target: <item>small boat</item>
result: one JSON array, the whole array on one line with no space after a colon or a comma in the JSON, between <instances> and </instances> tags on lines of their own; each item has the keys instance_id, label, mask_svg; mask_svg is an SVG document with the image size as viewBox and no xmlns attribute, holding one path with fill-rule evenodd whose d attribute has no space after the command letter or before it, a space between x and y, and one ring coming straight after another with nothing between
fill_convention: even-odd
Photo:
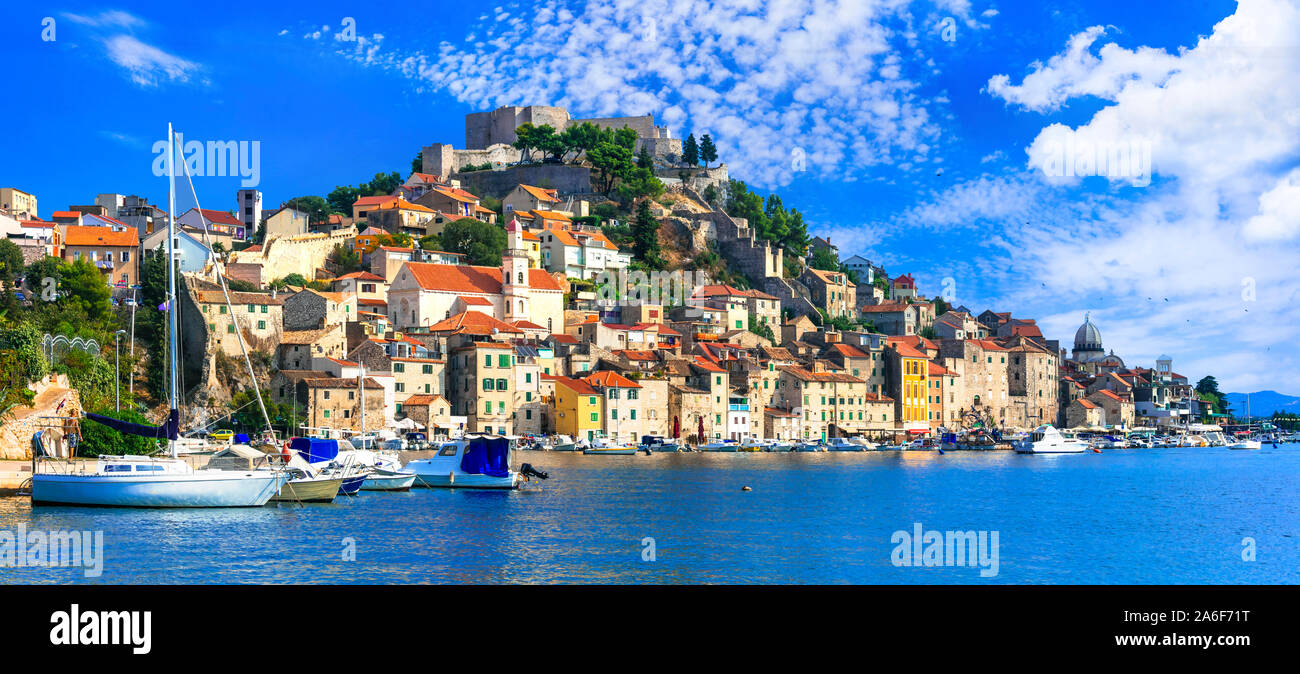
<instances>
[{"instance_id":1,"label":"small boat","mask_svg":"<svg viewBox=\"0 0 1300 674\"><path fill-rule=\"evenodd\" d=\"M766 440L761 438L755 438L751 437L738 443L737 452L763 452L770 443Z\"/></svg>"},{"instance_id":2,"label":"small boat","mask_svg":"<svg viewBox=\"0 0 1300 674\"><path fill-rule=\"evenodd\" d=\"M333 502L340 492L344 478L319 475L313 475L300 468L291 467L287 470L291 476L278 493L270 499L271 502L324 503Z\"/></svg>"},{"instance_id":3,"label":"small boat","mask_svg":"<svg viewBox=\"0 0 1300 674\"><path fill-rule=\"evenodd\" d=\"M825 452L828 450L820 442L812 441L803 442L797 443L791 451L800 452Z\"/></svg>"},{"instance_id":4,"label":"small boat","mask_svg":"<svg viewBox=\"0 0 1300 674\"><path fill-rule=\"evenodd\" d=\"M866 447L852 441L851 439L842 437L836 437L828 439L826 447L827 451L832 452L857 452L866 451Z\"/></svg>"},{"instance_id":5,"label":"small boat","mask_svg":"<svg viewBox=\"0 0 1300 674\"><path fill-rule=\"evenodd\" d=\"M1254 439L1241 439L1233 442L1227 447L1232 450L1257 450L1261 449L1262 445L1261 441Z\"/></svg>"},{"instance_id":6,"label":"small boat","mask_svg":"<svg viewBox=\"0 0 1300 674\"><path fill-rule=\"evenodd\" d=\"M796 445L796 441L775 439L770 441L765 447L763 451L772 452L787 452L794 451Z\"/></svg>"},{"instance_id":7,"label":"small boat","mask_svg":"<svg viewBox=\"0 0 1300 674\"><path fill-rule=\"evenodd\" d=\"M414 484L417 475L411 474L406 474L378 469L365 476L361 491L408 491Z\"/></svg>"},{"instance_id":8,"label":"small boat","mask_svg":"<svg viewBox=\"0 0 1300 674\"><path fill-rule=\"evenodd\" d=\"M1014 442L1014 448L1017 453L1034 454L1081 453L1088 449L1088 445L1081 441L1075 440L1067 440L1049 423L1036 428L1027 438Z\"/></svg>"},{"instance_id":9,"label":"small boat","mask_svg":"<svg viewBox=\"0 0 1300 674\"><path fill-rule=\"evenodd\" d=\"M434 456L409 462L400 472L414 476L413 486L435 488L510 489L516 489L520 486L521 474L509 468L511 457L510 440L502 436L474 435L452 441L440 443Z\"/></svg>"},{"instance_id":10,"label":"small boat","mask_svg":"<svg viewBox=\"0 0 1300 674\"><path fill-rule=\"evenodd\" d=\"M594 455L635 455L637 451L637 447L633 445L621 443L602 437L595 439L583 448L583 454Z\"/></svg>"},{"instance_id":11,"label":"small boat","mask_svg":"<svg viewBox=\"0 0 1300 674\"><path fill-rule=\"evenodd\" d=\"M639 449L655 453L666 452L670 453L683 451L683 444L676 440L659 436L648 436L642 436L642 440L638 447Z\"/></svg>"},{"instance_id":12,"label":"small boat","mask_svg":"<svg viewBox=\"0 0 1300 674\"><path fill-rule=\"evenodd\" d=\"M720 439L698 446L698 451L705 452L737 452L739 448L739 443L729 440Z\"/></svg>"},{"instance_id":13,"label":"small boat","mask_svg":"<svg viewBox=\"0 0 1300 674\"><path fill-rule=\"evenodd\" d=\"M576 450L576 444L572 438L566 435L556 435L551 437L551 451L562 452L571 452Z\"/></svg>"}]
</instances>

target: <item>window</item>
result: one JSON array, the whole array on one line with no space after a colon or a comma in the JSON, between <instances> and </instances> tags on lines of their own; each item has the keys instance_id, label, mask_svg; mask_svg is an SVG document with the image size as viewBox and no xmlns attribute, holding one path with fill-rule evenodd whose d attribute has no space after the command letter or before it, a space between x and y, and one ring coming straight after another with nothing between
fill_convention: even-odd
<instances>
[{"instance_id":1,"label":"window","mask_svg":"<svg viewBox=\"0 0 1300 674\"><path fill-rule=\"evenodd\" d=\"M267 314L268 312L268 305L260 305L262 315L263 314Z\"/></svg>"},{"instance_id":2,"label":"window","mask_svg":"<svg viewBox=\"0 0 1300 674\"><path fill-rule=\"evenodd\" d=\"M403 368L405 367L403 363L393 363L393 371L396 373L404 373L405 369Z\"/></svg>"},{"instance_id":3,"label":"window","mask_svg":"<svg viewBox=\"0 0 1300 674\"><path fill-rule=\"evenodd\" d=\"M125 263L130 261L130 251L122 251L120 254L121 261Z\"/></svg>"},{"instance_id":4,"label":"window","mask_svg":"<svg viewBox=\"0 0 1300 674\"><path fill-rule=\"evenodd\" d=\"M497 390L502 391L506 391L508 388L507 379L497 379L496 382Z\"/></svg>"},{"instance_id":5,"label":"window","mask_svg":"<svg viewBox=\"0 0 1300 674\"><path fill-rule=\"evenodd\" d=\"M484 358L484 367L488 368L492 367L491 354L486 354Z\"/></svg>"},{"instance_id":6,"label":"window","mask_svg":"<svg viewBox=\"0 0 1300 674\"><path fill-rule=\"evenodd\" d=\"M630 411L630 419L632 420L636 420L636 410L634 409Z\"/></svg>"},{"instance_id":7,"label":"window","mask_svg":"<svg viewBox=\"0 0 1300 674\"><path fill-rule=\"evenodd\" d=\"M509 354L501 354L498 358L498 366L504 368L510 367L511 363L510 361L511 357Z\"/></svg>"},{"instance_id":8,"label":"window","mask_svg":"<svg viewBox=\"0 0 1300 674\"><path fill-rule=\"evenodd\" d=\"M323 417L326 418L330 418L330 410L324 410L323 413Z\"/></svg>"},{"instance_id":9,"label":"window","mask_svg":"<svg viewBox=\"0 0 1300 674\"><path fill-rule=\"evenodd\" d=\"M227 312L227 308L224 304L219 307L219 313L222 314L226 314Z\"/></svg>"},{"instance_id":10,"label":"window","mask_svg":"<svg viewBox=\"0 0 1300 674\"><path fill-rule=\"evenodd\" d=\"M252 304L248 304L250 305L247 305L249 314L250 313L256 313L256 306Z\"/></svg>"},{"instance_id":11,"label":"window","mask_svg":"<svg viewBox=\"0 0 1300 674\"><path fill-rule=\"evenodd\" d=\"M266 328L266 321L262 320L259 320L257 324L259 330L265 330Z\"/></svg>"},{"instance_id":12,"label":"window","mask_svg":"<svg viewBox=\"0 0 1300 674\"><path fill-rule=\"evenodd\" d=\"M594 422L598 421L598 413L594 412L593 411L590 415L590 420Z\"/></svg>"},{"instance_id":13,"label":"window","mask_svg":"<svg viewBox=\"0 0 1300 674\"><path fill-rule=\"evenodd\" d=\"M494 379L486 378L482 380L483 391L494 391Z\"/></svg>"},{"instance_id":14,"label":"window","mask_svg":"<svg viewBox=\"0 0 1300 674\"><path fill-rule=\"evenodd\" d=\"M235 331L233 323L229 324L227 324L227 333L232 335Z\"/></svg>"}]
</instances>

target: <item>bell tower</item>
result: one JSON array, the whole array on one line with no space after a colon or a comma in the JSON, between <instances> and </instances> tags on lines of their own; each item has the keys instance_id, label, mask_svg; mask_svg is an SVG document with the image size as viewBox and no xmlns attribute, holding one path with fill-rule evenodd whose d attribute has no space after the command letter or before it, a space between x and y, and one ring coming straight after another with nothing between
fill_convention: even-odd
<instances>
[{"instance_id":1,"label":"bell tower","mask_svg":"<svg viewBox=\"0 0 1300 674\"><path fill-rule=\"evenodd\" d=\"M517 219L513 218L506 228L508 240L502 259L502 285L504 312L503 320L510 323L529 318L529 261L523 234L523 229Z\"/></svg>"}]
</instances>

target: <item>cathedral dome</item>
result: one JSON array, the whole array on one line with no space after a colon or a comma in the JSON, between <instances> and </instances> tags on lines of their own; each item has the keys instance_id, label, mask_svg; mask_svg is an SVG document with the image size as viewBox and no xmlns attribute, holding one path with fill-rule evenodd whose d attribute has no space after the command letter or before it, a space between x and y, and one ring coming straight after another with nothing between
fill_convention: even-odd
<instances>
[{"instance_id":1,"label":"cathedral dome","mask_svg":"<svg viewBox=\"0 0 1300 674\"><path fill-rule=\"evenodd\" d=\"M1085 322L1077 329L1074 341L1074 349L1084 351L1100 351L1102 343L1100 332L1096 326L1090 322L1090 317L1086 315Z\"/></svg>"}]
</instances>

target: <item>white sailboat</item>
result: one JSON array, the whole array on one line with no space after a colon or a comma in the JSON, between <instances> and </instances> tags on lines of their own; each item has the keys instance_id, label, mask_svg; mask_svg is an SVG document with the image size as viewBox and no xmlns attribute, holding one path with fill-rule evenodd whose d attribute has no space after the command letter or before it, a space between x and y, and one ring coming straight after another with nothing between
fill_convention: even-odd
<instances>
[{"instance_id":1,"label":"white sailboat","mask_svg":"<svg viewBox=\"0 0 1300 674\"><path fill-rule=\"evenodd\" d=\"M180 390L178 357L179 349L174 243L175 239L175 138L169 123L168 138L169 212L167 246L168 290L166 304L169 322L169 389L170 411L166 423L157 427L129 423L96 415L87 415L91 420L108 425L117 431L168 440L169 458L137 456L101 456L90 471L87 463L66 462L40 457L34 458L30 497L33 505L58 505L173 508L190 507L262 507L276 494L288 477L283 470L240 470L196 469L178 456Z\"/></svg>"}]
</instances>

